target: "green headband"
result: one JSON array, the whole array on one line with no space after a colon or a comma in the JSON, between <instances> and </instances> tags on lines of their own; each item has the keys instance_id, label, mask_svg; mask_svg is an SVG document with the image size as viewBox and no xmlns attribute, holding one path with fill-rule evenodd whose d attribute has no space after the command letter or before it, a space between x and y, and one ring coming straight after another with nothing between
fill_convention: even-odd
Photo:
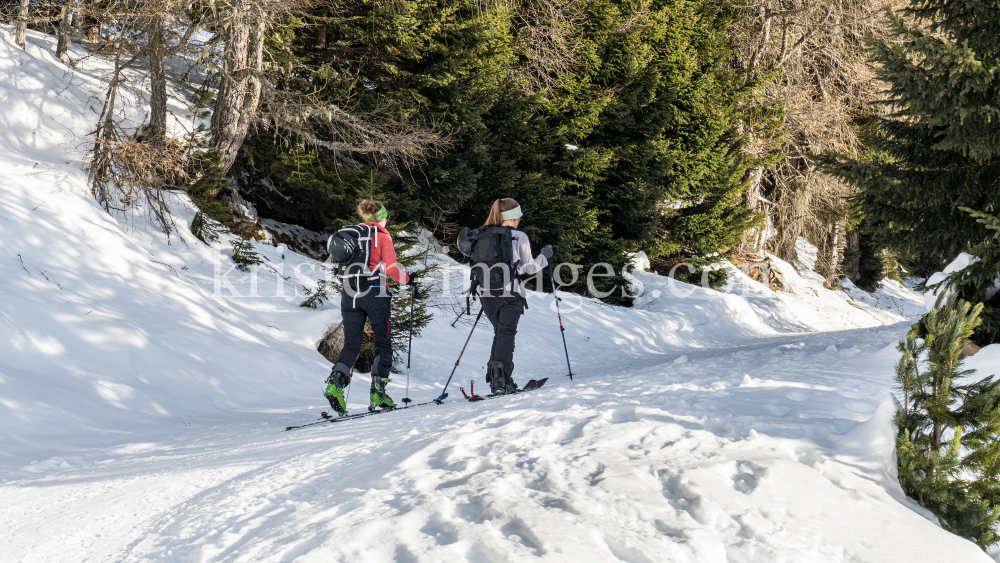
<instances>
[{"instance_id":1,"label":"green headband","mask_svg":"<svg viewBox=\"0 0 1000 563\"><path fill-rule=\"evenodd\" d=\"M380 222L388 217L388 212L384 204L375 214L371 215L364 215L363 218L365 221L376 222Z\"/></svg>"},{"instance_id":2,"label":"green headband","mask_svg":"<svg viewBox=\"0 0 1000 563\"><path fill-rule=\"evenodd\" d=\"M521 218L523 215L520 206L518 206L508 211L504 211L500 214L504 220L512 220Z\"/></svg>"}]
</instances>

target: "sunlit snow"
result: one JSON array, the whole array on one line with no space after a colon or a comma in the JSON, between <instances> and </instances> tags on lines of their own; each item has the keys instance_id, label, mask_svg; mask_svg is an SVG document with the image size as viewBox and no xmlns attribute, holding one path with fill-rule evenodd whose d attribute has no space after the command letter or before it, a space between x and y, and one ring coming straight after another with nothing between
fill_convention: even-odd
<instances>
[{"instance_id":1,"label":"sunlit snow","mask_svg":"<svg viewBox=\"0 0 1000 563\"><path fill-rule=\"evenodd\" d=\"M774 293L735 270L722 292L683 284L640 269L632 274L644 289L631 310L566 295L562 311L575 379L568 378L551 294L532 294L518 337L515 379L551 378L538 392L474 404L464 402L457 387L482 381L491 340L486 321L474 334L445 403L285 433L285 426L314 420L325 406L321 389L330 364L314 350L326 328L340 319L337 299L316 310L300 308L301 288L322 275L318 262L265 242L255 243L266 264L252 287L250 275L233 270L218 296L214 272L231 268L227 238L207 246L187 230L195 209L183 194L172 195L177 232L167 238L139 215L108 215L89 193L82 164L105 69L94 59L69 69L53 57L54 39L30 31L26 53L13 45L7 25L0 27L0 447L0 559L7 561L365 561L890 562L992 561L973 544L941 529L930 515L904 496L896 480L893 442L895 344L924 309L923 297L891 281L872 294L856 289L831 292L807 266L776 262L793 291ZM414 342L409 395L420 402L437 397L470 328L441 297L432 324ZM1000 345L984 348L968 364L985 376L1000 365ZM353 411L365 410L368 385L358 373L348 404ZM433 251L429 259L459 280L464 267ZM407 378L399 374L388 391L402 399Z\"/></svg>"}]
</instances>

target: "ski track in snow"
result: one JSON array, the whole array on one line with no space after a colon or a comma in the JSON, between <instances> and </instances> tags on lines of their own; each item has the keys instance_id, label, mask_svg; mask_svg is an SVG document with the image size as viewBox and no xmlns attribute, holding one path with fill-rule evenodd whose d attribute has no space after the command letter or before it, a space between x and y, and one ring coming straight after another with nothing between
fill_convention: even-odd
<instances>
[{"instance_id":1,"label":"ski track in snow","mask_svg":"<svg viewBox=\"0 0 1000 563\"><path fill-rule=\"evenodd\" d=\"M54 38L30 32L27 53L10 45L10 27L0 25L0 265L0 338L8 347L0 358L0 556L3 561L469 561L784 562L991 561L975 545L941 530L929 514L904 497L896 480L892 427L895 344L924 306L921 297L890 281L872 295L853 288L829 292L807 264L814 249L802 242L799 265L777 262L794 293L773 293L735 271L724 293L681 284L682 295L663 277L636 271L645 294L628 310L566 296L563 312L576 379L568 381L551 295L531 294L518 339L516 378L551 377L540 391L477 404L463 402L457 387L482 376L489 347L489 324L477 329L445 403L284 433L283 427L316 418L328 365L314 350L325 327L340 320L336 298L315 311L296 307L301 298L240 298L214 295L213 264L228 240L205 246L185 230L195 210L182 195L174 198L178 232L168 240L135 215L110 217L93 202L80 167L81 140L92 127L91 95L100 91L101 62L90 59L71 71L53 58ZM471 324L450 325L452 311L444 306L415 344L410 396L421 401L437 395ZM280 248L257 243L258 253L285 271L318 263ZM985 376L1000 365L1000 346L990 346L968 362ZM357 373L350 408L365 409L366 377ZM262 274L257 290L273 296L282 281ZM430 254L443 270L463 276L463 268L441 255ZM249 277L232 275L237 291L250 293ZM402 398L403 376L396 376L389 393ZM289 287L314 283L307 277L288 280Z\"/></svg>"},{"instance_id":2,"label":"ski track in snow","mask_svg":"<svg viewBox=\"0 0 1000 563\"><path fill-rule=\"evenodd\" d=\"M614 370L610 363L574 380L556 381L537 392L476 405L456 402L284 433L229 426L121 458L4 487L0 526L9 532L9 547L29 560L69 560L84 552L101 561L210 560L511 561L550 559L580 561L971 561L983 556L972 544L957 552L953 541L936 546L893 541L930 525L896 490L891 452L892 399L886 400L891 379L871 373L871 366L892 362L901 325L759 342L675 365L671 362ZM49 542L37 529L65 529L59 542ZM23 494L36 510L11 510Z\"/></svg>"}]
</instances>

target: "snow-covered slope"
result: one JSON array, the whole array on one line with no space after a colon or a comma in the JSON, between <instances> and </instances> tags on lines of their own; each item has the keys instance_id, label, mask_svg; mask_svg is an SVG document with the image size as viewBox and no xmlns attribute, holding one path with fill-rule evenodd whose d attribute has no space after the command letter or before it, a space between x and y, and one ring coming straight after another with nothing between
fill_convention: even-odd
<instances>
[{"instance_id":1,"label":"snow-covered slope","mask_svg":"<svg viewBox=\"0 0 1000 563\"><path fill-rule=\"evenodd\" d=\"M634 273L645 291L632 310L565 295L563 314L576 379L568 379L551 295L531 294L518 339L516 378L551 377L539 392L477 404L463 402L454 386L446 403L287 433L284 425L312 420L323 406L321 388L329 365L314 349L326 326L339 320L336 299L318 310L301 309L292 291L319 275L317 262L262 242L256 246L271 267L260 270L254 290L251 275L233 271L216 292L215 268L230 269L226 239L205 246L185 228L194 211L182 195L175 195L176 234L166 237L134 215L112 217L95 204L87 188L80 155L95 115L89 108L99 87L100 64L72 72L52 57L52 39L32 33L27 53L11 45L0 27L0 322L0 513L0 543L5 561L522 561L690 561L694 562L989 561L973 544L942 531L928 514L904 497L896 482L892 432L894 347L922 299L891 283L874 294L827 291L814 276L780 263L794 293L772 293L735 271L725 293L678 284L649 272ZM452 325L451 308L442 307L415 346L409 395L421 402L438 395L472 323ZM490 341L486 323L474 333L453 385L482 379ZM987 347L969 366L996 369L1000 347ZM364 409L367 383L359 376L349 406ZM463 277L462 266L432 253L444 274ZM405 376L397 376L389 393L402 398Z\"/></svg>"},{"instance_id":2,"label":"snow-covered slope","mask_svg":"<svg viewBox=\"0 0 1000 563\"><path fill-rule=\"evenodd\" d=\"M298 300L216 297L213 278L216 259L224 271L233 265L228 257L198 241L186 227L194 213L188 201L176 196L177 233L167 238L140 214L112 218L90 196L81 162L87 132L93 128L102 67L92 60L86 62L93 70L73 72L51 56L52 39L30 33L27 53L11 45L0 32L0 215L0 338L6 349L0 360L0 469L23 465L40 452L67 452L86 457L87 447L115 444L131 433L156 434L190 419L233 409L292 409L315 391L315 379L329 369L314 348L323 325L337 319L337 313L316 313L297 307ZM261 245L261 253L288 272L307 259ZM258 290L261 295L274 295L278 277L263 269ZM229 277L242 294L249 294L249 277L236 272ZM285 284L289 296L298 287L293 280ZM224 239L215 247L229 248Z\"/></svg>"}]
</instances>

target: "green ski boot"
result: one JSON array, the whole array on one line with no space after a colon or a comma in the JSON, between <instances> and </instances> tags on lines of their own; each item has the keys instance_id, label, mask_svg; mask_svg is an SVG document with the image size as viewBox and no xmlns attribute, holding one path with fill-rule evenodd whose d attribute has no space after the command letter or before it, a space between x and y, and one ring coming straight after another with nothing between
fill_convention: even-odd
<instances>
[{"instance_id":1,"label":"green ski boot","mask_svg":"<svg viewBox=\"0 0 1000 563\"><path fill-rule=\"evenodd\" d=\"M392 380L388 378L384 378L379 375L372 374L372 382L370 390L370 400L369 411L372 412L376 410L387 411L395 408L395 403L387 394L385 390L386 385Z\"/></svg>"},{"instance_id":2,"label":"green ski boot","mask_svg":"<svg viewBox=\"0 0 1000 563\"><path fill-rule=\"evenodd\" d=\"M351 378L347 373L336 369L343 364L338 364L326 381L327 385L324 394L331 406L333 410L342 416L347 414L346 400L344 394L344 390L350 383Z\"/></svg>"}]
</instances>

